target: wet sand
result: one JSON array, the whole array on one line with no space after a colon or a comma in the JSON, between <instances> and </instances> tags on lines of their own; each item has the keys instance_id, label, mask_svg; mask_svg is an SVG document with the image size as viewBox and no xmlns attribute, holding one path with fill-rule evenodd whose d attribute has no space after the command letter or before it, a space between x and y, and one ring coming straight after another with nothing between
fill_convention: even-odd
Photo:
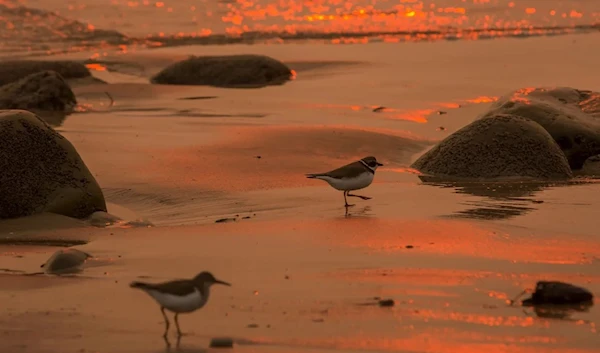
<instances>
[{"instance_id":1,"label":"wet sand","mask_svg":"<svg viewBox=\"0 0 600 353\"><path fill-rule=\"evenodd\" d=\"M200 312L181 317L183 352L206 351L210 337L229 336L238 340L234 351L313 352L336 350L427 352L595 352L600 339L595 324L600 318L596 307L563 320L537 317L533 311L507 305L507 300L541 279L568 281L600 294L600 240L597 234L598 185L592 179L563 184L532 183L439 185L424 183L407 166L430 145L476 118L495 98L516 88L548 85L600 90L595 75L597 64L590 52L599 34L522 40L323 47L310 51L311 45L198 47L169 48L105 58L110 69L93 73L110 84L78 84L74 88L85 111L68 117L55 127L73 143L104 190L110 212L125 219L148 219L155 227L112 226L104 229L50 214L0 223L1 268L35 273L56 248L40 245L7 245L13 239L49 239L90 241L75 247L94 255L82 274L72 277L24 276L8 271L1 279L0 351L12 352L164 352L162 319L157 305L143 293L126 285L142 276L150 282L191 276L206 269L234 286L214 288L210 301ZM297 79L282 86L253 90L147 85L148 77L169 63L200 51L205 54L261 53L287 62L297 73ZM320 181L305 179L304 173L324 171L372 153L386 165L378 170L374 184L360 193L374 198L358 201L346 214L342 195ZM391 309L362 303L374 303L373 297L393 298L397 304ZM236 222L214 223L226 217L237 218ZM112 106L105 91L115 100Z\"/></svg>"}]
</instances>

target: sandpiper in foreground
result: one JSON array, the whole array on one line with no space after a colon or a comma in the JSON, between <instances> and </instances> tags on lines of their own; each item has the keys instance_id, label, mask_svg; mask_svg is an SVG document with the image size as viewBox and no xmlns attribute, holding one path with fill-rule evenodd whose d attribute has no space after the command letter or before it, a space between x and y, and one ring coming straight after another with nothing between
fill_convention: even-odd
<instances>
[{"instance_id":1,"label":"sandpiper in foreground","mask_svg":"<svg viewBox=\"0 0 600 353\"><path fill-rule=\"evenodd\" d=\"M364 200L371 199L369 197L358 195L350 194L350 191L362 189L367 187L372 183L376 169L384 164L379 163L374 156L369 156L360 160L331 171L324 173L306 174L307 178L311 178L323 180L329 183L334 188L344 192L345 207L353 206L354 205L348 204L346 196L353 197L358 197Z\"/></svg>"},{"instance_id":2,"label":"sandpiper in foreground","mask_svg":"<svg viewBox=\"0 0 600 353\"><path fill-rule=\"evenodd\" d=\"M177 280L153 284L134 281L129 287L141 289L151 296L160 306L161 311L165 321L165 331L163 337L167 336L170 324L168 319L165 313L165 309L175 313L174 318L177 330L178 336L182 336L178 321L178 314L183 313L190 313L203 307L209 299L210 287L214 284L220 284L230 286L232 284L216 279L210 272L202 272L192 279L186 280Z\"/></svg>"}]
</instances>

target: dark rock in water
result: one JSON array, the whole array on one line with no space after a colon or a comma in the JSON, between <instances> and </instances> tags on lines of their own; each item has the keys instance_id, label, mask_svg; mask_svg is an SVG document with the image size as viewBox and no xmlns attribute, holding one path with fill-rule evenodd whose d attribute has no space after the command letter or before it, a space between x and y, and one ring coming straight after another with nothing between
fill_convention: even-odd
<instances>
[{"instance_id":1,"label":"dark rock in water","mask_svg":"<svg viewBox=\"0 0 600 353\"><path fill-rule=\"evenodd\" d=\"M383 299L378 301L379 306L384 307L391 307L395 305L395 301L392 299Z\"/></svg>"},{"instance_id":2,"label":"dark rock in water","mask_svg":"<svg viewBox=\"0 0 600 353\"><path fill-rule=\"evenodd\" d=\"M0 86L17 81L29 75L45 71L53 71L57 73L65 79L82 78L90 77L91 73L84 64L72 61L40 61L30 60L17 60L13 61L0 61Z\"/></svg>"},{"instance_id":3,"label":"dark rock in water","mask_svg":"<svg viewBox=\"0 0 600 353\"><path fill-rule=\"evenodd\" d=\"M88 258L92 257L91 255L79 250L70 248L68 249L63 249L56 252L48 259L46 263L40 266L40 267L44 268L45 273L50 274L64 274L77 273L82 270L82 266Z\"/></svg>"},{"instance_id":4,"label":"dark rock in water","mask_svg":"<svg viewBox=\"0 0 600 353\"><path fill-rule=\"evenodd\" d=\"M535 292L534 292L531 297L522 301L522 305L526 306L547 305L580 305L591 304L593 301L593 294L585 288L575 286L567 283L554 281L537 281Z\"/></svg>"},{"instance_id":5,"label":"dark rock in water","mask_svg":"<svg viewBox=\"0 0 600 353\"><path fill-rule=\"evenodd\" d=\"M77 102L74 93L61 75L53 71L42 71L44 72L35 73L15 82L0 87L0 109L20 109L38 111L57 111L71 113Z\"/></svg>"},{"instance_id":6,"label":"dark rock in water","mask_svg":"<svg viewBox=\"0 0 600 353\"><path fill-rule=\"evenodd\" d=\"M292 71L284 64L274 59L265 56L255 55L233 55L231 56L205 56L197 57L193 56L186 60L174 64L164 69L152 78L152 83L163 84L188 85L205 85L221 87L240 88L262 87L270 85L280 85L291 79Z\"/></svg>"},{"instance_id":7,"label":"dark rock in water","mask_svg":"<svg viewBox=\"0 0 600 353\"><path fill-rule=\"evenodd\" d=\"M494 116L498 114L509 114L523 117L534 121L544 128L558 144L567 158L571 169L576 170L581 169L588 158L600 154L600 93L596 92L579 90L565 87L550 89L543 88L529 89L521 89L504 96L494 103L490 109L483 117Z\"/></svg>"},{"instance_id":8,"label":"dark rock in water","mask_svg":"<svg viewBox=\"0 0 600 353\"><path fill-rule=\"evenodd\" d=\"M502 179L507 178L566 179L573 177L567 159L559 147L547 131L534 121L519 116L503 114L496 114L477 120L450 135L414 162L411 167L423 173L443 178L460 180L465 179Z\"/></svg>"},{"instance_id":9,"label":"dark rock in water","mask_svg":"<svg viewBox=\"0 0 600 353\"><path fill-rule=\"evenodd\" d=\"M84 218L96 211L106 211L106 204L100 187L71 143L33 113L21 110L2 110L0 114L0 172L0 219L16 218L44 212L49 212L75 218Z\"/></svg>"},{"instance_id":10,"label":"dark rock in water","mask_svg":"<svg viewBox=\"0 0 600 353\"><path fill-rule=\"evenodd\" d=\"M232 348L234 344L234 343L233 339L225 337L221 338L215 338L211 339L209 347L212 348Z\"/></svg>"}]
</instances>

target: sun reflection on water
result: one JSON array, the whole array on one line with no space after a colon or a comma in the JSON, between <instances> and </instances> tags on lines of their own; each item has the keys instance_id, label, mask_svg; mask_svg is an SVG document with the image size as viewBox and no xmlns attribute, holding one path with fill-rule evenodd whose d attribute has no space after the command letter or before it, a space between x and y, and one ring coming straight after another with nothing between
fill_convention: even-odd
<instances>
[{"instance_id":1,"label":"sun reflection on water","mask_svg":"<svg viewBox=\"0 0 600 353\"><path fill-rule=\"evenodd\" d=\"M143 1L115 0L100 2L83 1L76 4L56 1L28 0L15 1L3 0L0 4L0 37L6 41L0 48L23 45L25 40L33 50L41 50L41 42L46 42L46 51L53 52L58 40L73 41L66 50L71 51L85 50L91 47L117 49L119 45L127 45L120 50L138 46L161 46L193 44L221 44L247 42L283 43L294 40L314 40L334 44L357 44L375 41L394 42L466 39L472 40L505 37L561 34L599 29L600 13L592 2L550 0L545 2L494 0L438 0L359 0L355 1L335 0L239 0L201 1L187 0Z\"/></svg>"}]
</instances>

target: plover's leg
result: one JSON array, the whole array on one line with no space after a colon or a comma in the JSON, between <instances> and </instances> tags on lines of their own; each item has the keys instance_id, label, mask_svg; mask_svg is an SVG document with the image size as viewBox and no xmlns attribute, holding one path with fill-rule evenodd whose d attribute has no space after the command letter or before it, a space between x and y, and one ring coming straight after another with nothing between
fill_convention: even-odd
<instances>
[{"instance_id":1,"label":"plover's leg","mask_svg":"<svg viewBox=\"0 0 600 353\"><path fill-rule=\"evenodd\" d=\"M178 338L182 336L182 333L179 326L178 319L178 313L176 313L175 312L174 319L176 325L178 336Z\"/></svg>"},{"instance_id":2,"label":"plover's leg","mask_svg":"<svg viewBox=\"0 0 600 353\"><path fill-rule=\"evenodd\" d=\"M163 335L163 338L165 342L166 348L166 352L170 352L171 344L168 338L169 337L165 335L164 337Z\"/></svg>"},{"instance_id":3,"label":"plover's leg","mask_svg":"<svg viewBox=\"0 0 600 353\"><path fill-rule=\"evenodd\" d=\"M162 307L161 308L161 312L164 318L165 322L165 330L163 336L165 337L167 336L170 325L168 318L164 310L166 308Z\"/></svg>"},{"instance_id":4,"label":"plover's leg","mask_svg":"<svg viewBox=\"0 0 600 353\"><path fill-rule=\"evenodd\" d=\"M347 195L347 196L352 197L356 197L360 198L364 200L368 200L372 198L370 197L359 195L350 194L349 191Z\"/></svg>"},{"instance_id":5,"label":"plover's leg","mask_svg":"<svg viewBox=\"0 0 600 353\"><path fill-rule=\"evenodd\" d=\"M355 206L352 204L348 204L346 196L348 193L348 191L344 191L344 195L345 205L346 209L348 207Z\"/></svg>"}]
</instances>

